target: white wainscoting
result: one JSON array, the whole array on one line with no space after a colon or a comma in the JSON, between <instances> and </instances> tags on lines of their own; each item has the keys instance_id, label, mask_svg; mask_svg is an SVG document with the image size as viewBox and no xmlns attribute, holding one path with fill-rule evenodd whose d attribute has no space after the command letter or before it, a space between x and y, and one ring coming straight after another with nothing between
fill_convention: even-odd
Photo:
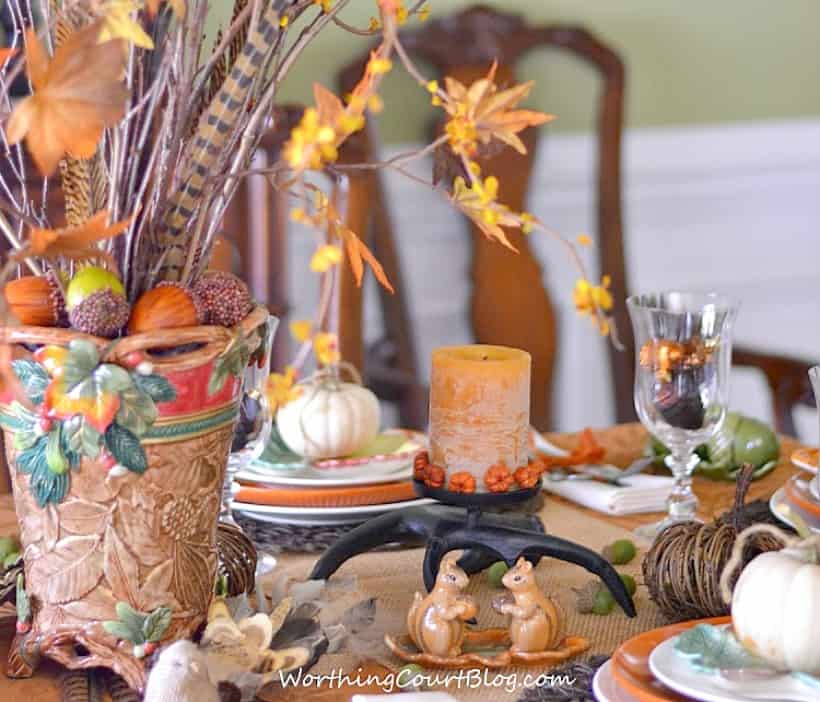
<instances>
[{"instance_id":1,"label":"white wainscoting","mask_svg":"<svg viewBox=\"0 0 820 702\"><path fill-rule=\"evenodd\" d=\"M820 361L820 119L717 126L629 130L625 136L624 189L626 247L632 291L662 288L716 289L736 295L744 302L737 327L739 341L769 350L793 353ZM426 375L429 353L437 345L470 341L467 319L469 249L465 224L436 194L391 172L386 177L418 341L417 351ZM556 373L555 415L558 430L610 424L613 418L605 343L572 309L570 294L575 275L559 245L536 235L530 240L538 256L560 318L561 352ZM529 208L545 222L565 234L594 233L594 141L587 135L547 135L539 143ZM313 245L309 237L293 236L292 293L297 315L308 314L315 300L314 279L303 274ZM768 419L768 401L762 381L754 372L737 372L733 380L733 407ZM368 338L378 338L380 324L371 287L366 321ZM817 437L817 420L807 411L798 423L808 439ZM387 155L407 150L408 144L386 149ZM417 170L428 173L429 163L421 163Z\"/></svg>"}]
</instances>

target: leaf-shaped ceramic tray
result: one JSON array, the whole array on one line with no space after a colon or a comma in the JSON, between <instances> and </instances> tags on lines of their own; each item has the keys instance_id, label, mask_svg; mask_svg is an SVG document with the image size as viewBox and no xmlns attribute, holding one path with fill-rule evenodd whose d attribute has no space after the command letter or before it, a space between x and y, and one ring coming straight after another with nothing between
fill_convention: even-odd
<instances>
[{"instance_id":1,"label":"leaf-shaped ceramic tray","mask_svg":"<svg viewBox=\"0 0 820 702\"><path fill-rule=\"evenodd\" d=\"M417 452L427 446L427 437L423 434L409 430L393 429L382 433L358 455L342 459L331 459L309 463L289 451L274 438L259 459L237 473L236 478L239 482L261 486L282 486L308 488L341 487L392 482L409 479L412 474L412 461Z\"/></svg>"},{"instance_id":2,"label":"leaf-shaped ceramic tray","mask_svg":"<svg viewBox=\"0 0 820 702\"><path fill-rule=\"evenodd\" d=\"M566 660L587 650L590 644L587 639L577 636L567 636L557 649L535 653L517 652L510 648L509 629L487 629L466 632L462 646L462 654L456 657L442 657L422 652L415 646L407 635L395 637L386 634L385 641L388 648L398 657L405 662L419 664L427 668L466 669L481 666L489 668L501 668L511 665L530 664L553 665Z\"/></svg>"},{"instance_id":3,"label":"leaf-shaped ceramic tray","mask_svg":"<svg viewBox=\"0 0 820 702\"><path fill-rule=\"evenodd\" d=\"M792 702L816 702L820 697L820 679L800 674L778 672L744 649L735 637L730 625L715 626L710 624L700 624L656 646L648 658L651 672L660 682L678 693L705 702L746 702L756 700L788 700Z\"/></svg>"}]
</instances>

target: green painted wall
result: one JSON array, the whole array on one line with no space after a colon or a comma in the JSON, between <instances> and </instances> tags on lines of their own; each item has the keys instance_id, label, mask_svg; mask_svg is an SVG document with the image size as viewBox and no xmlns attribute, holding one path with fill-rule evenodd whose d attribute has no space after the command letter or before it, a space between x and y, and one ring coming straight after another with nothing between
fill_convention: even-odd
<instances>
[{"instance_id":1,"label":"green painted wall","mask_svg":"<svg viewBox=\"0 0 820 702\"><path fill-rule=\"evenodd\" d=\"M675 125L820 116L820 78L818 74L817 33L820 22L820 0L540 0L496 0L489 5L525 14L531 23L563 22L585 25L619 52L627 64L627 124L631 126ZM559 116L549 130L580 131L590 128L596 87L594 71L554 52L537 52L523 64L520 76L538 81L529 103ZM332 86L335 69L363 50L368 40L348 34L337 27L329 27L304 54L282 88L282 100L308 101L313 80ZM382 134L387 141L413 140L422 137L427 115L431 114L427 99L405 76L393 75L386 87ZM353 0L342 16L349 22L365 27L375 5L375 0ZM430 0L431 15L447 14L476 3L472 0ZM215 0L214 21L227 14L228 0Z\"/></svg>"}]
</instances>

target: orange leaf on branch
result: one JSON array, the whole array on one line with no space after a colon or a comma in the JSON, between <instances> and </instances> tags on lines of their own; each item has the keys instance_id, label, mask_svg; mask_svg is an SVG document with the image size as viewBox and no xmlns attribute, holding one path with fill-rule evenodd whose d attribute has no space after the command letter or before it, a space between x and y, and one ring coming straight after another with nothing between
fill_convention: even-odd
<instances>
[{"instance_id":1,"label":"orange leaf on branch","mask_svg":"<svg viewBox=\"0 0 820 702\"><path fill-rule=\"evenodd\" d=\"M533 85L531 81L500 91L494 82L498 62L493 62L487 76L474 82L468 87L450 76L444 79L445 91L439 90L437 84L432 84L436 104L440 103L449 116L445 128L450 146L457 154L469 158L475 154L479 144L487 144L493 140L501 141L522 154L526 153L526 148L517 134L527 127L540 125L551 120L555 117L538 111L513 109L518 103L528 95Z\"/></svg>"},{"instance_id":2,"label":"orange leaf on branch","mask_svg":"<svg viewBox=\"0 0 820 702\"><path fill-rule=\"evenodd\" d=\"M12 48L0 48L0 68L5 64L7 60L14 56L16 53L16 49Z\"/></svg>"},{"instance_id":3,"label":"orange leaf on branch","mask_svg":"<svg viewBox=\"0 0 820 702\"><path fill-rule=\"evenodd\" d=\"M32 256L50 259L61 257L72 259L98 258L106 261L117 269L110 255L94 246L97 242L114 237L126 230L130 225L132 218L108 225L108 211L102 210L80 226L57 229L49 229L31 228L28 244L11 255L9 260L20 261Z\"/></svg>"},{"instance_id":4,"label":"orange leaf on branch","mask_svg":"<svg viewBox=\"0 0 820 702\"><path fill-rule=\"evenodd\" d=\"M362 284L365 263L369 266L378 282L386 289L393 293L394 289L377 258L361 240L356 233L344 225L338 212L332 202L327 198L323 192L314 186L306 186L316 192L315 214L309 215L300 209L291 212L291 218L319 229L325 229L332 239L337 238L343 242L348 261L358 286Z\"/></svg>"},{"instance_id":5,"label":"orange leaf on branch","mask_svg":"<svg viewBox=\"0 0 820 702\"><path fill-rule=\"evenodd\" d=\"M454 182L454 188L451 198L452 203L476 224L479 229L487 238L496 240L512 251L517 252L516 248L511 244L501 226L505 226L518 228L522 226L521 218L504 205L497 202L498 186L498 180L493 176L489 176L483 182L477 177L469 187L463 177L457 177Z\"/></svg>"},{"instance_id":6,"label":"orange leaf on branch","mask_svg":"<svg viewBox=\"0 0 820 702\"><path fill-rule=\"evenodd\" d=\"M125 113L127 92L122 82L125 56L123 40L115 40L98 43L102 25L100 20L72 34L50 57L34 30L28 30L25 54L27 71L33 87L32 95L22 100L15 108L6 126L6 133L10 146L25 138L29 150L42 175L51 175L66 154L79 159L89 158L95 154L104 128L114 126Z\"/></svg>"}]
</instances>

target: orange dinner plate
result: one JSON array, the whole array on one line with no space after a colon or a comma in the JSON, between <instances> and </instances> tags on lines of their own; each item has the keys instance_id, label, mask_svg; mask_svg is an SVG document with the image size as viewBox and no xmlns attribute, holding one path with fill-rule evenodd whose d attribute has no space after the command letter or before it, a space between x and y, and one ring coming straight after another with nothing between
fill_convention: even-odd
<instances>
[{"instance_id":1,"label":"orange dinner plate","mask_svg":"<svg viewBox=\"0 0 820 702\"><path fill-rule=\"evenodd\" d=\"M789 501L814 519L820 519L820 504L812 492L810 484L796 475L788 480L784 486L785 493Z\"/></svg>"},{"instance_id":2,"label":"orange dinner plate","mask_svg":"<svg viewBox=\"0 0 820 702\"><path fill-rule=\"evenodd\" d=\"M257 487L242 484L233 498L239 502L262 505L298 507L346 507L374 505L413 500L416 496L411 481L398 482L371 485L329 488L308 489L302 488Z\"/></svg>"},{"instance_id":3,"label":"orange dinner plate","mask_svg":"<svg viewBox=\"0 0 820 702\"><path fill-rule=\"evenodd\" d=\"M652 630L638 635L622 644L613 655L612 675L617 686L640 702L689 702L691 699L670 690L655 679L649 668L649 657L655 647L667 640L701 623L720 625L731 622L731 617L718 617L684 622Z\"/></svg>"}]
</instances>

